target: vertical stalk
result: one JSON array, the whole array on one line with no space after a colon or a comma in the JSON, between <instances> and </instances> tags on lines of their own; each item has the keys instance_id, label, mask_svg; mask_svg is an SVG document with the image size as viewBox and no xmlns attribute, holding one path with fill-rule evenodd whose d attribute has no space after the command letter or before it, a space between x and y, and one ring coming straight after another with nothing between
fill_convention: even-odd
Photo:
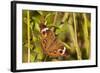
<instances>
[{"instance_id":1,"label":"vertical stalk","mask_svg":"<svg viewBox=\"0 0 100 73\"><path fill-rule=\"evenodd\" d=\"M62 19L62 23L63 22L67 21L65 20L68 19L69 13L64 13L64 15Z\"/></svg>"},{"instance_id":2,"label":"vertical stalk","mask_svg":"<svg viewBox=\"0 0 100 73\"><path fill-rule=\"evenodd\" d=\"M57 24L56 23L58 12L55 12L54 21L53 20L53 25Z\"/></svg>"},{"instance_id":3,"label":"vertical stalk","mask_svg":"<svg viewBox=\"0 0 100 73\"><path fill-rule=\"evenodd\" d=\"M77 57L79 61L80 60L82 59L81 56L81 51L78 44L77 37L77 24L76 19L76 15L77 14L73 13L73 17L74 25L74 29L75 35L74 33L75 40L74 45L77 53Z\"/></svg>"},{"instance_id":4,"label":"vertical stalk","mask_svg":"<svg viewBox=\"0 0 100 73\"><path fill-rule=\"evenodd\" d=\"M84 46L86 50L86 55L89 59L90 53L89 43L88 34L88 22L85 12L83 15L84 21L83 28L84 40Z\"/></svg>"},{"instance_id":5,"label":"vertical stalk","mask_svg":"<svg viewBox=\"0 0 100 73\"><path fill-rule=\"evenodd\" d=\"M27 31L28 43L28 62L30 62L30 21L29 10L27 12Z\"/></svg>"},{"instance_id":6,"label":"vertical stalk","mask_svg":"<svg viewBox=\"0 0 100 73\"><path fill-rule=\"evenodd\" d=\"M57 18L58 14L58 12L55 12L54 20L52 25L54 26L56 23ZM54 31L55 31L55 28L53 26L51 30Z\"/></svg>"}]
</instances>

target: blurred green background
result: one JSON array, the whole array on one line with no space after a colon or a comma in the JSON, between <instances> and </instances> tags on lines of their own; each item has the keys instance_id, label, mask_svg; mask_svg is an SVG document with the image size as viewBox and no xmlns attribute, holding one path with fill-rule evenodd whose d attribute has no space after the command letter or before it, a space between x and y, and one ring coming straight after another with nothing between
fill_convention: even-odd
<instances>
[{"instance_id":1,"label":"blurred green background","mask_svg":"<svg viewBox=\"0 0 100 73\"><path fill-rule=\"evenodd\" d=\"M91 14L89 13L70 12L61 12L45 11L39 11L27 10L23 10L22 13L22 59L23 63L33 62L37 62L52 61L63 61L78 60L82 60L89 59L90 57L90 43L91 23ZM62 41L65 46L69 51L69 56L68 54L67 58L59 57L53 58L55 57L51 57L44 55L41 46L40 37L40 26L39 28L40 23L43 23L54 32L56 37Z\"/></svg>"}]
</instances>

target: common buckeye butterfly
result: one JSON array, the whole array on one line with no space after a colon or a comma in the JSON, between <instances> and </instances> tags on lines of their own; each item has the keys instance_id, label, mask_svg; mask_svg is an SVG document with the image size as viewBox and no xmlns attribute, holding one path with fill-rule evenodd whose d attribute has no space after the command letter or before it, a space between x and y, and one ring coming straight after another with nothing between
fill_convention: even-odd
<instances>
[{"instance_id":1,"label":"common buckeye butterfly","mask_svg":"<svg viewBox=\"0 0 100 73\"><path fill-rule=\"evenodd\" d=\"M43 51L43 53L49 56L53 57L66 56L67 55L67 51L64 45L61 40L57 39L53 31L46 27L46 25L42 24L40 24L41 40L41 44Z\"/></svg>"}]
</instances>

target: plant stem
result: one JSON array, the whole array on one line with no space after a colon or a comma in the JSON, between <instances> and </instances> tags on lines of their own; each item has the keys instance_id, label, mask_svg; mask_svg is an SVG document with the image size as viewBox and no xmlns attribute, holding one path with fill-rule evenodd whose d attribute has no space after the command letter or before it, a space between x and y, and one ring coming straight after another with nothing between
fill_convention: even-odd
<instances>
[{"instance_id":1,"label":"plant stem","mask_svg":"<svg viewBox=\"0 0 100 73\"><path fill-rule=\"evenodd\" d=\"M76 15L77 14L73 13L74 25L74 29L75 35L74 33L75 40L74 44L77 54L78 61L79 60L83 59L81 57L81 51L78 44L77 37L77 24L76 19Z\"/></svg>"},{"instance_id":2,"label":"plant stem","mask_svg":"<svg viewBox=\"0 0 100 73\"><path fill-rule=\"evenodd\" d=\"M69 13L64 13L64 15L61 22L65 22L69 15Z\"/></svg>"},{"instance_id":3,"label":"plant stem","mask_svg":"<svg viewBox=\"0 0 100 73\"><path fill-rule=\"evenodd\" d=\"M27 12L27 31L28 43L28 62L30 62L30 20L29 9Z\"/></svg>"},{"instance_id":4,"label":"plant stem","mask_svg":"<svg viewBox=\"0 0 100 73\"><path fill-rule=\"evenodd\" d=\"M56 23L58 12L55 12L54 21L53 20L53 25L57 24Z\"/></svg>"},{"instance_id":5,"label":"plant stem","mask_svg":"<svg viewBox=\"0 0 100 73\"><path fill-rule=\"evenodd\" d=\"M90 55L90 50L88 37L88 22L85 12L83 15L84 21L83 28L84 40L84 46L86 50L86 55L89 59Z\"/></svg>"},{"instance_id":6,"label":"plant stem","mask_svg":"<svg viewBox=\"0 0 100 73\"><path fill-rule=\"evenodd\" d=\"M56 23L57 18L58 14L58 12L55 12L54 20L52 26L54 26ZM52 27L52 29L50 30L54 31L55 30L54 27Z\"/></svg>"},{"instance_id":7,"label":"plant stem","mask_svg":"<svg viewBox=\"0 0 100 73\"><path fill-rule=\"evenodd\" d=\"M44 62L47 60L48 56L46 54L45 57Z\"/></svg>"},{"instance_id":8,"label":"plant stem","mask_svg":"<svg viewBox=\"0 0 100 73\"><path fill-rule=\"evenodd\" d=\"M67 44L68 43L62 42L68 50L69 50L73 49Z\"/></svg>"}]
</instances>

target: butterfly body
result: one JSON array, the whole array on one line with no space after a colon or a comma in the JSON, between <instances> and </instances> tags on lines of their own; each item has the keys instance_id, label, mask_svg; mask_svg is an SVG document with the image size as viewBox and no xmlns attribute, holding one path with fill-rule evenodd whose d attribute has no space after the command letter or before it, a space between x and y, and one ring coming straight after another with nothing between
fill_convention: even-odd
<instances>
[{"instance_id":1,"label":"butterfly body","mask_svg":"<svg viewBox=\"0 0 100 73\"><path fill-rule=\"evenodd\" d=\"M48 28L45 26L45 27L41 29L41 44L44 54L48 55L49 56L54 57L65 56L66 54L66 49L61 40L57 39L53 31ZM44 26L44 25L43 24L43 26Z\"/></svg>"}]
</instances>

